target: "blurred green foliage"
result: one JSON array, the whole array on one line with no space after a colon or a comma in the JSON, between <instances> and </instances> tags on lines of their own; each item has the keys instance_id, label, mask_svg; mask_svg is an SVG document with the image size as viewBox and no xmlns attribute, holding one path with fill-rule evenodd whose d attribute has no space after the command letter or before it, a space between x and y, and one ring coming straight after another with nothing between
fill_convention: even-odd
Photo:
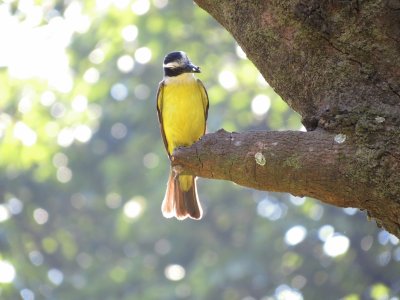
<instances>
[{"instance_id":1,"label":"blurred green foliage","mask_svg":"<svg viewBox=\"0 0 400 300\"><path fill-rule=\"evenodd\" d=\"M167 157L161 140L155 110L155 95L162 73L163 55L174 50L184 50L203 71L199 76L209 90L210 102L208 131L212 132L222 127L228 130L297 130L301 128L300 119L269 87L229 34L208 15L190 1L146 0L70 1L0 1L0 171L0 299L230 299L395 299L400 290L399 264L400 250L398 239L379 229L362 214L353 209L342 209L326 206L312 199L295 198L289 195L248 190L228 182L199 179L199 194L206 211L202 221L180 221L163 219L160 210L169 168Z\"/></svg>"}]
</instances>

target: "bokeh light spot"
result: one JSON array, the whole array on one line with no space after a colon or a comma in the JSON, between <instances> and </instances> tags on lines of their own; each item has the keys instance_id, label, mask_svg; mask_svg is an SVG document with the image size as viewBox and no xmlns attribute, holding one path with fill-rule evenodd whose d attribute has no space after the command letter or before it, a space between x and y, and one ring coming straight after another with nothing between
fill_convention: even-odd
<instances>
[{"instance_id":1,"label":"bokeh light spot","mask_svg":"<svg viewBox=\"0 0 400 300\"><path fill-rule=\"evenodd\" d=\"M48 278L50 281L52 283L57 286L61 284L62 283L64 279L64 275L63 274L60 270L56 269L50 269L47 274Z\"/></svg>"},{"instance_id":2,"label":"bokeh light spot","mask_svg":"<svg viewBox=\"0 0 400 300\"><path fill-rule=\"evenodd\" d=\"M42 265L44 261L44 258L41 252L36 250L29 252L28 256L32 264L36 266Z\"/></svg>"},{"instance_id":3,"label":"bokeh light spot","mask_svg":"<svg viewBox=\"0 0 400 300\"><path fill-rule=\"evenodd\" d=\"M275 199L273 197L269 197L260 201L257 206L257 213L262 217L267 218L272 221L275 221L281 218L286 212L286 206L280 203Z\"/></svg>"},{"instance_id":4,"label":"bokeh light spot","mask_svg":"<svg viewBox=\"0 0 400 300\"><path fill-rule=\"evenodd\" d=\"M74 129L74 139L82 143L86 143L87 142L91 139L92 135L92 131L90 127L84 124L83 124L76 126Z\"/></svg>"},{"instance_id":5,"label":"bokeh light spot","mask_svg":"<svg viewBox=\"0 0 400 300\"><path fill-rule=\"evenodd\" d=\"M357 208L347 207L348 208L343 208L344 213L348 215L352 215L356 214L358 210Z\"/></svg>"},{"instance_id":6,"label":"bokeh light spot","mask_svg":"<svg viewBox=\"0 0 400 300\"><path fill-rule=\"evenodd\" d=\"M64 128L58 133L57 140L58 144L63 147L68 147L73 143L74 139L74 133L72 129L70 128Z\"/></svg>"},{"instance_id":7,"label":"bokeh light spot","mask_svg":"<svg viewBox=\"0 0 400 300\"><path fill-rule=\"evenodd\" d=\"M119 57L117 61L117 66L119 70L123 73L128 73L133 70L134 66L134 62L133 58L129 55L124 55L120 57Z\"/></svg>"},{"instance_id":8,"label":"bokeh light spot","mask_svg":"<svg viewBox=\"0 0 400 300\"><path fill-rule=\"evenodd\" d=\"M277 300L303 300L303 298L302 294L298 291L289 287L290 286L285 285L281 285L277 287L275 291L275 295Z\"/></svg>"},{"instance_id":9,"label":"bokeh light spot","mask_svg":"<svg viewBox=\"0 0 400 300\"><path fill-rule=\"evenodd\" d=\"M30 97L26 96L24 97L22 97L18 103L18 111L24 114L28 113L32 108L32 99Z\"/></svg>"},{"instance_id":10,"label":"bokeh light spot","mask_svg":"<svg viewBox=\"0 0 400 300\"><path fill-rule=\"evenodd\" d=\"M159 156L156 154L151 152L144 155L143 159L143 163L146 168L151 169L155 168L158 166L159 162Z\"/></svg>"},{"instance_id":11,"label":"bokeh light spot","mask_svg":"<svg viewBox=\"0 0 400 300\"><path fill-rule=\"evenodd\" d=\"M140 47L142 48L138 48L135 52L135 60L141 64L145 64L149 62L150 61L152 57L152 53L150 49L151 48L145 47Z\"/></svg>"},{"instance_id":12,"label":"bokeh light spot","mask_svg":"<svg viewBox=\"0 0 400 300\"><path fill-rule=\"evenodd\" d=\"M388 265L391 259L391 253L388 251L382 251L377 257L377 261L378 265L383 266L381 267Z\"/></svg>"},{"instance_id":13,"label":"bokeh light spot","mask_svg":"<svg viewBox=\"0 0 400 300\"><path fill-rule=\"evenodd\" d=\"M150 1L148 0L137 0L132 3L131 8L132 12L136 14L137 15L143 15L147 13L149 11L150 7Z\"/></svg>"},{"instance_id":14,"label":"bokeh light spot","mask_svg":"<svg viewBox=\"0 0 400 300\"><path fill-rule=\"evenodd\" d=\"M111 88L110 93L113 99L118 100L116 101L121 101L125 100L128 95L128 90L126 86L124 84L120 83L115 83Z\"/></svg>"},{"instance_id":15,"label":"bokeh light spot","mask_svg":"<svg viewBox=\"0 0 400 300\"><path fill-rule=\"evenodd\" d=\"M88 105L88 100L86 96L82 95L77 95L73 100L71 104L71 107L77 112L83 112L87 109Z\"/></svg>"},{"instance_id":16,"label":"bokeh light spot","mask_svg":"<svg viewBox=\"0 0 400 300\"><path fill-rule=\"evenodd\" d=\"M132 42L137 38L138 34L138 28L134 25L129 25L125 27L122 30L121 34L123 38L126 42Z\"/></svg>"},{"instance_id":17,"label":"bokeh light spot","mask_svg":"<svg viewBox=\"0 0 400 300\"><path fill-rule=\"evenodd\" d=\"M143 197L139 196L137 196L126 202L123 208L123 211L126 216L131 219L135 219L139 217L142 213L144 209L144 204Z\"/></svg>"},{"instance_id":18,"label":"bokeh light spot","mask_svg":"<svg viewBox=\"0 0 400 300\"><path fill-rule=\"evenodd\" d=\"M318 236L321 241L325 242L329 237L333 236L334 232L334 227L330 225L323 225L318 231Z\"/></svg>"},{"instance_id":19,"label":"bokeh light spot","mask_svg":"<svg viewBox=\"0 0 400 300\"><path fill-rule=\"evenodd\" d=\"M90 84L94 84L97 83L100 77L100 74L97 68L92 67L88 69L84 72L83 78L86 82Z\"/></svg>"},{"instance_id":20,"label":"bokeh light spot","mask_svg":"<svg viewBox=\"0 0 400 300\"><path fill-rule=\"evenodd\" d=\"M20 295L22 299L23 300L33 300L35 299L35 295L34 292L29 289L25 288L20 291Z\"/></svg>"},{"instance_id":21,"label":"bokeh light spot","mask_svg":"<svg viewBox=\"0 0 400 300\"><path fill-rule=\"evenodd\" d=\"M106 196L106 204L109 208L114 209L119 208L122 202L121 194L120 196L118 193L117 193L111 193Z\"/></svg>"},{"instance_id":22,"label":"bokeh light spot","mask_svg":"<svg viewBox=\"0 0 400 300\"><path fill-rule=\"evenodd\" d=\"M66 110L65 105L59 102L56 102L51 105L50 112L53 117L58 119L61 118L65 115Z\"/></svg>"},{"instance_id":23,"label":"bokeh light spot","mask_svg":"<svg viewBox=\"0 0 400 300\"><path fill-rule=\"evenodd\" d=\"M62 183L66 183L70 181L72 179L72 175L73 175L71 170L67 167L62 166L57 169L57 180Z\"/></svg>"},{"instance_id":24,"label":"bokeh light spot","mask_svg":"<svg viewBox=\"0 0 400 300\"><path fill-rule=\"evenodd\" d=\"M334 235L327 238L323 246L323 249L325 253L329 256L334 257L341 255L347 252L348 248L349 250L350 243L349 239L345 236L336 234L338 235Z\"/></svg>"},{"instance_id":25,"label":"bokeh light spot","mask_svg":"<svg viewBox=\"0 0 400 300\"><path fill-rule=\"evenodd\" d=\"M168 4L168 0L153 0L153 2L154 6L160 9L165 8Z\"/></svg>"},{"instance_id":26,"label":"bokeh light spot","mask_svg":"<svg viewBox=\"0 0 400 300\"><path fill-rule=\"evenodd\" d=\"M284 238L287 245L296 245L302 242L305 238L307 234L307 231L305 227L299 225L295 225L297 226L294 226L287 231Z\"/></svg>"},{"instance_id":27,"label":"bokeh light spot","mask_svg":"<svg viewBox=\"0 0 400 300\"><path fill-rule=\"evenodd\" d=\"M57 152L53 157L53 165L56 167L60 167L69 165L68 164L68 160L69 162L67 155L61 152Z\"/></svg>"},{"instance_id":28,"label":"bokeh light spot","mask_svg":"<svg viewBox=\"0 0 400 300\"><path fill-rule=\"evenodd\" d=\"M10 215L10 214L6 206L2 204L0 204L0 223L5 221L9 219Z\"/></svg>"},{"instance_id":29,"label":"bokeh light spot","mask_svg":"<svg viewBox=\"0 0 400 300\"><path fill-rule=\"evenodd\" d=\"M183 267L183 266L176 264L173 264L169 265L165 268L164 273L166 278L172 281L177 281L182 280L185 276L186 271L185 270Z\"/></svg>"},{"instance_id":30,"label":"bokeh light spot","mask_svg":"<svg viewBox=\"0 0 400 300\"><path fill-rule=\"evenodd\" d=\"M44 106L50 106L55 102L56 98L55 94L51 91L47 91L43 92L40 98L40 103Z\"/></svg>"},{"instance_id":31,"label":"bokeh light spot","mask_svg":"<svg viewBox=\"0 0 400 300\"><path fill-rule=\"evenodd\" d=\"M0 283L11 283L14 279L16 275L15 269L13 265L7 261L3 260L0 260Z\"/></svg>"},{"instance_id":32,"label":"bokeh light spot","mask_svg":"<svg viewBox=\"0 0 400 300\"><path fill-rule=\"evenodd\" d=\"M24 123L20 121L18 121L15 125L14 127L13 134L16 139L20 140L23 145L28 147L32 146L36 143L37 139L37 135L36 132L27 125Z\"/></svg>"},{"instance_id":33,"label":"bokeh light spot","mask_svg":"<svg viewBox=\"0 0 400 300\"><path fill-rule=\"evenodd\" d=\"M370 295L372 298L373 299L384 300L389 299L390 291L390 288L385 285L386 284L380 283L379 282L374 284L373 284L370 291ZM390 298L392 300L397 299L395 298Z\"/></svg>"},{"instance_id":34,"label":"bokeh light spot","mask_svg":"<svg viewBox=\"0 0 400 300\"><path fill-rule=\"evenodd\" d=\"M237 78L233 72L225 70L219 73L218 78L219 83L226 89L228 90L232 90L236 88L238 84Z\"/></svg>"},{"instance_id":35,"label":"bokeh light spot","mask_svg":"<svg viewBox=\"0 0 400 300\"><path fill-rule=\"evenodd\" d=\"M104 51L100 48L95 48L89 55L89 59L92 63L96 64L100 64L104 61L105 55Z\"/></svg>"},{"instance_id":36,"label":"bokeh light spot","mask_svg":"<svg viewBox=\"0 0 400 300\"><path fill-rule=\"evenodd\" d=\"M6 129L12 124L12 120L11 116L5 113L0 113L0 139L4 136Z\"/></svg>"},{"instance_id":37,"label":"bokeh light spot","mask_svg":"<svg viewBox=\"0 0 400 300\"><path fill-rule=\"evenodd\" d=\"M111 135L116 139L122 139L126 137L128 131L126 126L122 123L119 122L114 124L113 125L111 128Z\"/></svg>"},{"instance_id":38,"label":"bokeh light spot","mask_svg":"<svg viewBox=\"0 0 400 300\"><path fill-rule=\"evenodd\" d=\"M49 214L48 213L45 209L41 208L38 208L33 211L33 217L37 224L41 225L46 224L49 218Z\"/></svg>"},{"instance_id":39,"label":"bokeh light spot","mask_svg":"<svg viewBox=\"0 0 400 300\"><path fill-rule=\"evenodd\" d=\"M261 116L266 114L270 108L271 104L270 98L266 95L263 95L261 94L254 97L251 103L251 108L253 113L258 116Z\"/></svg>"},{"instance_id":40,"label":"bokeh light spot","mask_svg":"<svg viewBox=\"0 0 400 300\"><path fill-rule=\"evenodd\" d=\"M21 213L23 209L23 205L22 201L14 197L13 197L9 199L7 204L8 210L12 215L17 215Z\"/></svg>"},{"instance_id":41,"label":"bokeh light spot","mask_svg":"<svg viewBox=\"0 0 400 300\"><path fill-rule=\"evenodd\" d=\"M374 240L372 236L370 235L368 235L363 237L360 243L361 249L364 251L368 251L372 247Z\"/></svg>"},{"instance_id":42,"label":"bokeh light spot","mask_svg":"<svg viewBox=\"0 0 400 300\"><path fill-rule=\"evenodd\" d=\"M304 204L306 200L306 198L304 197L299 197L291 195L290 194L290 198L289 198L291 203L297 206L300 206Z\"/></svg>"}]
</instances>

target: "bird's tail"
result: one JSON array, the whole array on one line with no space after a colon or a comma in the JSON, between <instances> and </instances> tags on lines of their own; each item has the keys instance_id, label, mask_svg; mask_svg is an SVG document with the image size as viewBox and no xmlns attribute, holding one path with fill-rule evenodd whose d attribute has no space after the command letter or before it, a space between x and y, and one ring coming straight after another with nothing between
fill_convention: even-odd
<instances>
[{"instance_id":1,"label":"bird's tail","mask_svg":"<svg viewBox=\"0 0 400 300\"><path fill-rule=\"evenodd\" d=\"M172 169L168 180L166 193L162 205L162 212L164 217L168 218L175 217L180 220L182 220L188 217L195 219L200 219L202 216L202 209L200 203L198 199L195 178L194 176L186 175L177 175Z\"/></svg>"}]
</instances>

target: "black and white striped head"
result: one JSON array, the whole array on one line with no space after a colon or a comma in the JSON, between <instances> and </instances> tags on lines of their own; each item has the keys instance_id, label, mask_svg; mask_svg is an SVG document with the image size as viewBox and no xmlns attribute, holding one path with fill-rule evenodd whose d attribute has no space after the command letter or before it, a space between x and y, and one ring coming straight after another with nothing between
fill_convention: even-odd
<instances>
[{"instance_id":1,"label":"black and white striped head","mask_svg":"<svg viewBox=\"0 0 400 300\"><path fill-rule=\"evenodd\" d=\"M165 76L170 77L172 77L180 75L184 73L200 73L200 69L197 65L192 64L185 52L181 51L175 51L177 52L172 52L168 54L165 56L163 65L164 71Z\"/></svg>"}]
</instances>

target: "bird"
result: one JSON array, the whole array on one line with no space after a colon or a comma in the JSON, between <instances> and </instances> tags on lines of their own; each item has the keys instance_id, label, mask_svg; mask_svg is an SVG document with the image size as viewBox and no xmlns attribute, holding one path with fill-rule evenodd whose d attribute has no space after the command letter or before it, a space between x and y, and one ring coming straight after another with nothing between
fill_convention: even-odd
<instances>
[{"instance_id":1,"label":"bird","mask_svg":"<svg viewBox=\"0 0 400 300\"><path fill-rule=\"evenodd\" d=\"M190 146L201 138L205 133L208 114L209 102L207 91L201 80L196 78L194 74L201 72L199 67L192 63L185 52L181 51L175 51L167 54L164 59L163 64L164 75L163 79L159 84L157 95L157 112L161 134L169 159L172 160L172 153L177 147ZM198 197L196 183L196 177L191 175L181 175L171 166L166 191L161 208L163 216L167 218L176 217L179 221L188 217L192 219L201 219L203 212Z\"/></svg>"}]
</instances>

